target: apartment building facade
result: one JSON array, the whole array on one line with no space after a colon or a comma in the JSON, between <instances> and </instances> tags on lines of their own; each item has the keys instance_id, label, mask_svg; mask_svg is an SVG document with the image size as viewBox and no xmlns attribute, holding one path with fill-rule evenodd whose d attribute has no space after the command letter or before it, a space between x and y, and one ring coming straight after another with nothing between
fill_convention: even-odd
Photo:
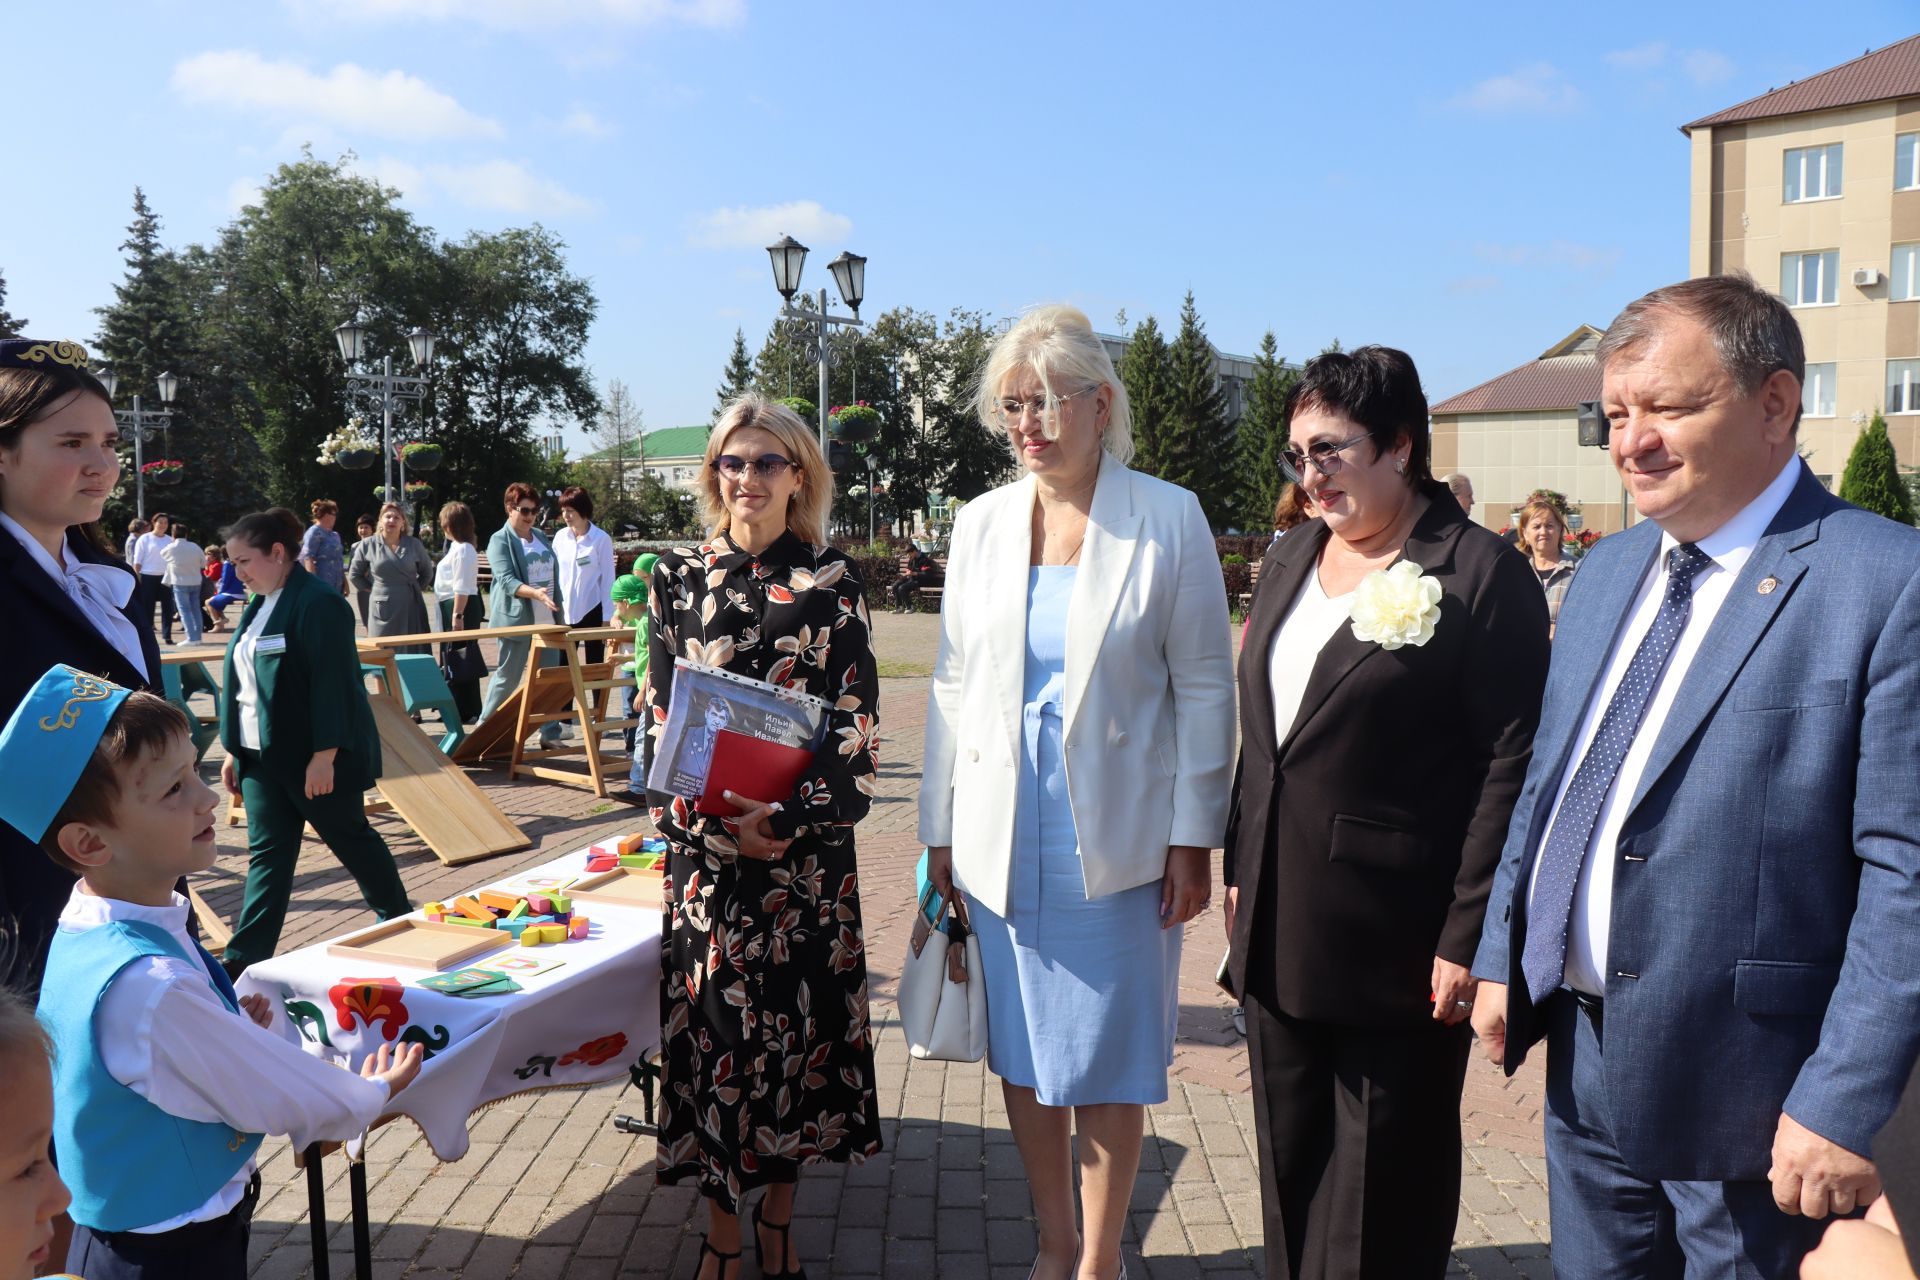
<instances>
[{"instance_id":1,"label":"apartment building facade","mask_svg":"<svg viewBox=\"0 0 1920 1280\"><path fill-rule=\"evenodd\" d=\"M1744 270L1780 292L1794 310L1804 335L1808 362L1803 392L1802 446L1814 471L1835 486L1858 432L1875 410L1884 411L1900 462L1920 465L1920 39L1918 35L1682 126L1692 145L1689 273L1698 276Z\"/></svg>"}]
</instances>

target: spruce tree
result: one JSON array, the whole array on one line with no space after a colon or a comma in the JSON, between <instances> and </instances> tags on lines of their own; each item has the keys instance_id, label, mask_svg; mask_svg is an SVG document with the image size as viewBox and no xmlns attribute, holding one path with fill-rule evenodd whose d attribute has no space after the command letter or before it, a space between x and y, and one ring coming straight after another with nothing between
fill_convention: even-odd
<instances>
[{"instance_id":1,"label":"spruce tree","mask_svg":"<svg viewBox=\"0 0 1920 1280\"><path fill-rule=\"evenodd\" d=\"M1169 464L1166 440L1170 394L1169 350L1154 318L1150 314L1134 330L1117 372L1127 390L1131 412L1134 449L1133 468L1149 474L1166 477Z\"/></svg>"},{"instance_id":2,"label":"spruce tree","mask_svg":"<svg viewBox=\"0 0 1920 1280\"><path fill-rule=\"evenodd\" d=\"M717 392L716 420L728 403L753 389L754 367L745 343L743 330L737 327L731 353L723 373L723 381Z\"/></svg>"},{"instance_id":3,"label":"spruce tree","mask_svg":"<svg viewBox=\"0 0 1920 1280\"><path fill-rule=\"evenodd\" d=\"M4 274L0 272L0 338L23 336L30 323L27 319L11 315L6 308L6 285Z\"/></svg>"},{"instance_id":4,"label":"spruce tree","mask_svg":"<svg viewBox=\"0 0 1920 1280\"><path fill-rule=\"evenodd\" d=\"M1841 498L1867 510L1907 525L1914 524L1914 512L1905 484L1899 474L1896 454L1883 415L1877 411L1852 447L1838 491Z\"/></svg>"},{"instance_id":5,"label":"spruce tree","mask_svg":"<svg viewBox=\"0 0 1920 1280\"><path fill-rule=\"evenodd\" d=\"M1270 330L1263 336L1255 362L1255 373L1247 388L1245 412L1238 425L1236 440L1236 468L1239 480L1237 522L1242 529L1250 532L1268 529L1282 486L1279 457L1289 438L1283 411L1285 399L1297 379L1299 370L1288 368L1278 354L1275 336Z\"/></svg>"},{"instance_id":6,"label":"spruce tree","mask_svg":"<svg viewBox=\"0 0 1920 1280\"><path fill-rule=\"evenodd\" d=\"M1163 437L1164 463L1159 475L1196 493L1211 525L1218 529L1233 521L1236 483L1229 460L1233 457L1233 424L1228 420L1226 395L1217 375L1218 359L1197 313L1191 290L1183 300L1180 329L1168 350L1168 413Z\"/></svg>"}]
</instances>

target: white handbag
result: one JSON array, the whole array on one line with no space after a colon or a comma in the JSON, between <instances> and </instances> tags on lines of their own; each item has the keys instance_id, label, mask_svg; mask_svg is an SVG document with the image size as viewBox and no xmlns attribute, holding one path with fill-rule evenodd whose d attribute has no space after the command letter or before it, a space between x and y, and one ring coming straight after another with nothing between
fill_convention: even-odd
<instances>
[{"instance_id":1,"label":"white handbag","mask_svg":"<svg viewBox=\"0 0 1920 1280\"><path fill-rule=\"evenodd\" d=\"M897 1002L912 1058L975 1063L985 1057L988 1035L986 997L979 945L969 926L965 906L957 891L941 898L939 912L930 924L926 907L937 891L930 884L921 895L898 987ZM964 940L951 940L945 925L950 909Z\"/></svg>"}]
</instances>

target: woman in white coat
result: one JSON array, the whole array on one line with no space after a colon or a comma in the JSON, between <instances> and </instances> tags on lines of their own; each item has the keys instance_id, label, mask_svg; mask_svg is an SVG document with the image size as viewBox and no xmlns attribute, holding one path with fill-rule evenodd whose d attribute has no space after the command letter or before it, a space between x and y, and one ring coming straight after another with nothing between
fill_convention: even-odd
<instances>
[{"instance_id":1,"label":"woman in white coat","mask_svg":"<svg viewBox=\"0 0 1920 1280\"><path fill-rule=\"evenodd\" d=\"M941 642L929 699L919 826L934 884L961 890L981 942L989 1011L989 1065L1002 1079L1009 1119L1027 1172L1038 1222L1037 1280L1107 1280L1126 1273L1118 1246L1138 1164L1145 1106L1165 1100L1177 1010L1181 927L1209 901L1212 850L1224 837L1234 743L1233 675L1226 598L1213 537L1193 493L1126 468L1132 450L1126 394L1098 337L1080 311L1056 305L1030 312L994 345L981 382L979 418L1014 450L1026 476L967 504L955 523L948 562ZM1071 1132L1078 1127L1084 1246L1075 1225Z\"/></svg>"}]
</instances>

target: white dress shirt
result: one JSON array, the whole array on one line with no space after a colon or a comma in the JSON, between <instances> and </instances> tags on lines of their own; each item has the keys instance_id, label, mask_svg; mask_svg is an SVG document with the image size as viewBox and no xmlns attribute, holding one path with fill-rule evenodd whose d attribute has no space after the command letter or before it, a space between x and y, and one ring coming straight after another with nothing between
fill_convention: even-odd
<instances>
[{"instance_id":1,"label":"white dress shirt","mask_svg":"<svg viewBox=\"0 0 1920 1280\"><path fill-rule=\"evenodd\" d=\"M602 624L610 623L613 615L611 595L615 563L611 538L604 530L590 524L584 537L576 538L570 527L564 526L556 532L552 542L562 596L563 620L569 625L577 625L597 606L601 611Z\"/></svg>"},{"instance_id":2,"label":"white dress shirt","mask_svg":"<svg viewBox=\"0 0 1920 1280\"><path fill-rule=\"evenodd\" d=\"M1713 561L1693 579L1691 611L1612 787L1605 797L1580 871L1569 920L1564 979L1576 991L1604 997L1612 890L1619 836L1631 800L1678 691L1732 585L1800 478L1800 459L1795 455L1761 494L1715 532L1693 544ZM1552 818L1540 834L1542 848L1574 776L1639 645L1652 626L1667 590L1667 554L1679 544L1670 534L1663 534L1658 555L1642 586L1601 680L1588 703L1574 749L1557 789ZM1528 900L1540 874L1540 859L1536 856Z\"/></svg>"},{"instance_id":3,"label":"white dress shirt","mask_svg":"<svg viewBox=\"0 0 1920 1280\"><path fill-rule=\"evenodd\" d=\"M225 1125L243 1133L288 1134L297 1151L315 1140L342 1140L360 1133L377 1119L390 1097L388 1088L305 1052L285 1013L275 1008L271 1030L258 1027L245 1013L229 1010L216 991L202 962L152 956L125 968L107 985L94 1016L95 1039L103 1066L114 1079L168 1114L190 1121ZM93 894L77 885L59 921L61 932L80 932L118 921L134 921L165 929L189 957L197 953L186 931L187 901L175 893L170 907L146 907ZM187 1213L133 1230L158 1232L222 1216L241 1201L255 1166L250 1161L210 1199Z\"/></svg>"},{"instance_id":4,"label":"white dress shirt","mask_svg":"<svg viewBox=\"0 0 1920 1280\"><path fill-rule=\"evenodd\" d=\"M246 748L256 752L261 749L262 737L260 727L259 688L255 657L262 639L262 635L280 601L285 585L267 595L253 621L235 643L233 650L233 665L237 682L236 700L242 744ZM284 634L269 638L284 647Z\"/></svg>"},{"instance_id":5,"label":"white dress shirt","mask_svg":"<svg viewBox=\"0 0 1920 1280\"><path fill-rule=\"evenodd\" d=\"M1352 592L1329 598L1320 583L1317 570L1311 571L1273 638L1268 657L1276 735L1283 741L1294 723L1319 652L1351 618Z\"/></svg>"},{"instance_id":6,"label":"white dress shirt","mask_svg":"<svg viewBox=\"0 0 1920 1280\"><path fill-rule=\"evenodd\" d=\"M138 536L128 558L136 571L142 575L155 576L163 575L166 567L164 553L174 540L171 536L149 532Z\"/></svg>"},{"instance_id":7,"label":"white dress shirt","mask_svg":"<svg viewBox=\"0 0 1920 1280\"><path fill-rule=\"evenodd\" d=\"M450 603L458 596L471 597L477 595L477 575L478 555L476 547L470 543L451 541L448 549L436 566L434 589L436 598ZM456 630L460 625L457 617L454 622Z\"/></svg>"},{"instance_id":8,"label":"white dress shirt","mask_svg":"<svg viewBox=\"0 0 1920 1280\"><path fill-rule=\"evenodd\" d=\"M67 565L61 566L34 537L4 512L0 512L0 527L4 527L74 603L101 636L149 681L155 675L147 669L137 627L121 610L133 594L135 576L115 565L86 562L67 554Z\"/></svg>"}]
</instances>

